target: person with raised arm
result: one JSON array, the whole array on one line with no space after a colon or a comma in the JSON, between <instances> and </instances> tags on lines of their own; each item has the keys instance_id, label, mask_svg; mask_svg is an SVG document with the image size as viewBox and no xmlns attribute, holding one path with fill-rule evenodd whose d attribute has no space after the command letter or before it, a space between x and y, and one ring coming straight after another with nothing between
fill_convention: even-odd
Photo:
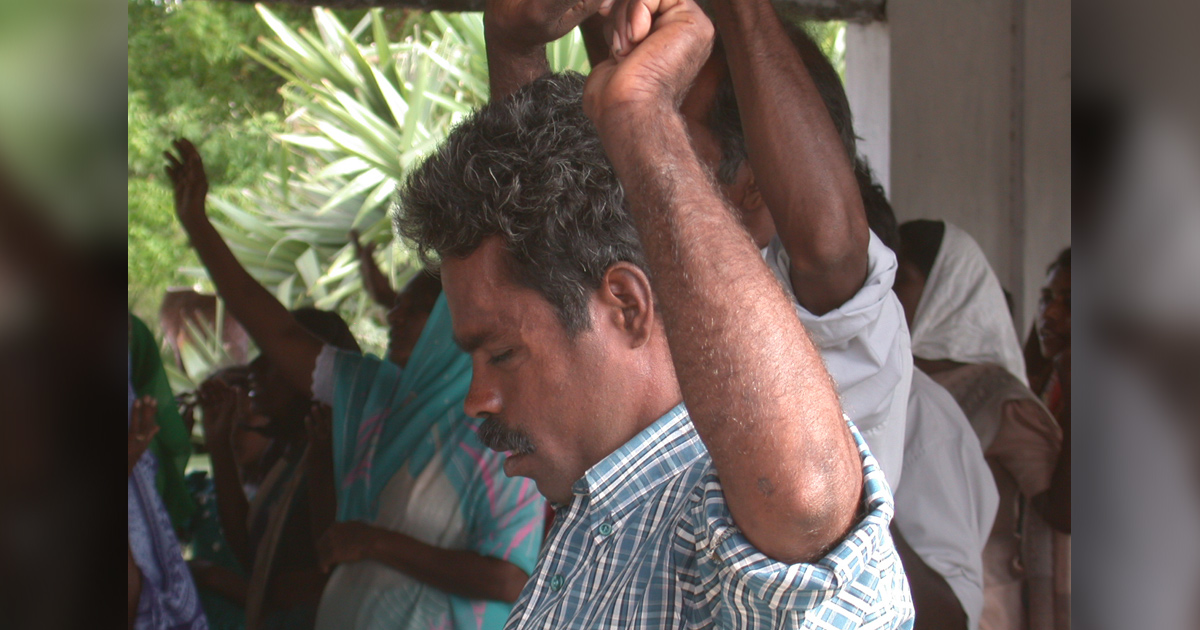
<instances>
[{"instance_id":1,"label":"person with raised arm","mask_svg":"<svg viewBox=\"0 0 1200 630\"><path fill-rule=\"evenodd\" d=\"M541 539L542 501L525 480L509 480L500 474L500 456L486 450L477 434L480 426L461 411L470 377L470 362L452 343L444 299L425 317L408 319L421 330L403 365L322 344L242 268L204 213L207 182L199 152L189 141L179 140L167 158L167 172L174 184L178 217L228 307L291 387L333 407L330 433L337 498L336 522L320 536L317 548L321 568L331 572L317 611L317 629L429 628L500 628L534 564Z\"/></svg>"},{"instance_id":2,"label":"person with raised arm","mask_svg":"<svg viewBox=\"0 0 1200 630\"><path fill-rule=\"evenodd\" d=\"M691 138L787 294L833 378L846 413L860 429L894 491L902 485L907 399L912 377L911 353L902 307L891 290L898 269L894 253L868 227L862 204L867 192L854 174L868 168L857 152L850 108L839 74L801 25L786 23L767 0L713 0L712 10L722 46L711 56L683 102Z\"/></svg>"},{"instance_id":3,"label":"person with raised arm","mask_svg":"<svg viewBox=\"0 0 1200 630\"><path fill-rule=\"evenodd\" d=\"M714 27L691 0L634 0L601 7L612 23L614 58L595 67L586 87L576 74L544 75L474 113L411 175L402 192L397 227L430 260L438 258L456 342L472 357L473 373L465 409L481 419L488 446L507 453L505 473L532 478L559 510L544 551L509 620L508 628L627 627L789 627L818 622L835 627L911 628L912 603L888 526L892 512L891 495L869 450L840 408L836 390L791 304L692 148L678 104L710 50Z\"/></svg>"}]
</instances>

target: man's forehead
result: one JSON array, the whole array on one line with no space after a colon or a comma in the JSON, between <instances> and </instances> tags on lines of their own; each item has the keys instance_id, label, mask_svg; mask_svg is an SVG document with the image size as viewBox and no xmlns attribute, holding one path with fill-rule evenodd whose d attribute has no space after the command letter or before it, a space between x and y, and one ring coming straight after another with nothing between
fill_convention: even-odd
<instances>
[{"instance_id":1,"label":"man's forehead","mask_svg":"<svg viewBox=\"0 0 1200 630\"><path fill-rule=\"evenodd\" d=\"M450 313L455 341L466 351L470 351L512 324L505 312L506 308L519 292L519 287L512 282L507 259L508 255L499 238L485 239L482 245L466 257L443 259L442 264L442 280Z\"/></svg>"}]
</instances>

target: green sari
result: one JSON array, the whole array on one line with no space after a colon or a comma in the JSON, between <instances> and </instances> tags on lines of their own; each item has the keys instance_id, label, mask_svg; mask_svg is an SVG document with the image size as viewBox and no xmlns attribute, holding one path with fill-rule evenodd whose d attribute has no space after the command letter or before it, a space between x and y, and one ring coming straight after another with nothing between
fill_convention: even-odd
<instances>
[{"instance_id":1,"label":"green sari","mask_svg":"<svg viewBox=\"0 0 1200 630\"><path fill-rule=\"evenodd\" d=\"M192 452L190 438L181 418L160 357L158 345L146 324L130 313L130 349L132 365L132 383L137 397L152 396L158 402L157 419L159 430L148 448L154 453L159 463L156 479L156 487L176 530L185 530L197 507L185 483L185 469Z\"/></svg>"}]
</instances>

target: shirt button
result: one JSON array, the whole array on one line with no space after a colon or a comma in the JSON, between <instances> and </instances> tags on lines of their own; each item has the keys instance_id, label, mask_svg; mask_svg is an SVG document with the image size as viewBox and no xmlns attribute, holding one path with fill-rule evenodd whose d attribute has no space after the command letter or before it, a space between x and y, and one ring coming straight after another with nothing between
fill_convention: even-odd
<instances>
[{"instance_id":1,"label":"shirt button","mask_svg":"<svg viewBox=\"0 0 1200 630\"><path fill-rule=\"evenodd\" d=\"M609 523L605 522L600 525L598 530L601 536L610 536L613 532L613 526Z\"/></svg>"},{"instance_id":2,"label":"shirt button","mask_svg":"<svg viewBox=\"0 0 1200 630\"><path fill-rule=\"evenodd\" d=\"M552 577L550 581L550 585L551 589L555 592L559 591L562 587L565 581L561 574L557 574Z\"/></svg>"}]
</instances>

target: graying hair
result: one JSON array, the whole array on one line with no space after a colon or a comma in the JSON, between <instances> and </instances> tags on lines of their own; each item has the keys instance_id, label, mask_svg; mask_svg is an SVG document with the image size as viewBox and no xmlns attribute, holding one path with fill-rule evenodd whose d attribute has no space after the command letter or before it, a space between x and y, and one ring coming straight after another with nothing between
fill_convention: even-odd
<instances>
[{"instance_id":1,"label":"graying hair","mask_svg":"<svg viewBox=\"0 0 1200 630\"><path fill-rule=\"evenodd\" d=\"M500 101L487 104L458 126L435 153L411 173L401 190L394 219L398 232L415 246L423 260L467 257L488 237L500 236L511 258L517 282L539 291L555 308L565 328L571 336L590 328L589 292L598 288L606 270L619 260L631 263L648 273L641 244L624 202L624 193L594 127L582 110L583 76L572 72L544 76Z\"/></svg>"}]
</instances>

